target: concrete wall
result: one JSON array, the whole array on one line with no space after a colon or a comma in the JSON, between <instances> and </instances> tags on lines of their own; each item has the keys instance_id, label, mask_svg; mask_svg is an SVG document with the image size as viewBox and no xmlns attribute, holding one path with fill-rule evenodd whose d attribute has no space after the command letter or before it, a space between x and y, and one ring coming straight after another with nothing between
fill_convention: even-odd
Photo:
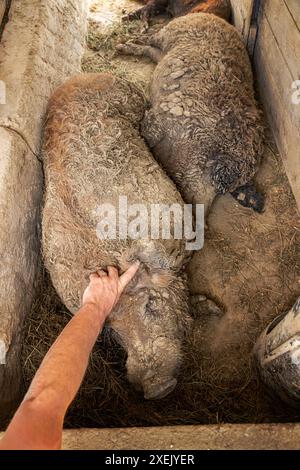
<instances>
[{"instance_id":1,"label":"concrete wall","mask_svg":"<svg viewBox=\"0 0 300 470\"><path fill-rule=\"evenodd\" d=\"M0 416L7 412L10 404L17 398L21 376L19 358L22 339L22 327L24 318L31 307L40 258L39 233L39 220L43 180L41 163L39 157L42 123L48 99L54 89L69 76L79 71L86 30L87 1L81 0L12 0L8 22L5 26L0 45L0 213L0 400Z\"/></svg>"}]
</instances>

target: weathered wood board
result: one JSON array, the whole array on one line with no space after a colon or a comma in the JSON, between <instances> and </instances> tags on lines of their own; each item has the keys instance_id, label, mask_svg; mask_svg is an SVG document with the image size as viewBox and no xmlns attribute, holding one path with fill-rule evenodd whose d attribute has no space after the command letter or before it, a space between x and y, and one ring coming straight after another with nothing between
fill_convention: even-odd
<instances>
[{"instance_id":1,"label":"weathered wood board","mask_svg":"<svg viewBox=\"0 0 300 470\"><path fill-rule=\"evenodd\" d=\"M300 0L260 0L260 12L258 17L257 32L253 59L261 98L268 118L294 194L299 208L300 208ZM243 35L245 42L249 45L250 36L251 16L255 0L231 0L233 11L233 18L236 26Z\"/></svg>"},{"instance_id":2,"label":"weathered wood board","mask_svg":"<svg viewBox=\"0 0 300 470\"><path fill-rule=\"evenodd\" d=\"M231 0L232 9L233 13L233 21L238 30L240 31L246 44L248 40L249 31L250 27L251 15L253 7L254 0Z\"/></svg>"},{"instance_id":3,"label":"weathered wood board","mask_svg":"<svg viewBox=\"0 0 300 470\"><path fill-rule=\"evenodd\" d=\"M293 18L296 24L300 31L300 1L298 0L285 0L285 3Z\"/></svg>"},{"instance_id":4,"label":"weathered wood board","mask_svg":"<svg viewBox=\"0 0 300 470\"><path fill-rule=\"evenodd\" d=\"M296 22L286 4L286 1L282 0L265 0L262 2L263 18L267 22L272 33L273 38L271 46L276 42L280 51L281 56L283 57L286 64L285 68L288 68L294 80L300 79L300 31L297 27ZM300 10L300 0L299 0L299 12ZM274 66L276 66L276 62L274 62ZM267 43L263 46L266 47Z\"/></svg>"},{"instance_id":5,"label":"weathered wood board","mask_svg":"<svg viewBox=\"0 0 300 470\"><path fill-rule=\"evenodd\" d=\"M257 40L255 50L254 60L260 93L279 151L282 157L291 186L297 202L300 209L300 86L297 94L297 80L300 80L300 31L297 24L297 18L292 15L300 12L300 2L292 0L263 0L262 5Z\"/></svg>"},{"instance_id":6,"label":"weathered wood board","mask_svg":"<svg viewBox=\"0 0 300 470\"><path fill-rule=\"evenodd\" d=\"M2 19L3 19L6 8L6 0L0 0L0 25L2 21Z\"/></svg>"}]
</instances>

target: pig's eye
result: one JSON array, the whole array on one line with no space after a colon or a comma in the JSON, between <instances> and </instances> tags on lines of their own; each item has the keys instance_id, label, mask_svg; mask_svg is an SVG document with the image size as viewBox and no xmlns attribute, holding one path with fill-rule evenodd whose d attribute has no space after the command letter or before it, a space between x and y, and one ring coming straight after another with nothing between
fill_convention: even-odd
<instances>
[{"instance_id":1,"label":"pig's eye","mask_svg":"<svg viewBox=\"0 0 300 470\"><path fill-rule=\"evenodd\" d=\"M155 317L159 316L159 309L160 301L159 297L153 296L150 295L148 302L146 306L146 315Z\"/></svg>"}]
</instances>

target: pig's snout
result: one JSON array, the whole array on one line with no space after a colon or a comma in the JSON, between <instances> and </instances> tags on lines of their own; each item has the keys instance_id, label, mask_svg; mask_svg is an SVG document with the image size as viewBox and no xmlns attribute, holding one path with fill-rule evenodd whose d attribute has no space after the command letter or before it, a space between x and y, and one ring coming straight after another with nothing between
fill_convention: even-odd
<instances>
[{"instance_id":1,"label":"pig's snout","mask_svg":"<svg viewBox=\"0 0 300 470\"><path fill-rule=\"evenodd\" d=\"M180 344L175 341L169 341L158 339L152 343L152 347L135 348L128 353L127 365L127 374L129 382L131 382L138 391L143 391L145 399L158 399L163 398L173 391L177 383L176 377L181 360Z\"/></svg>"},{"instance_id":2,"label":"pig's snout","mask_svg":"<svg viewBox=\"0 0 300 470\"><path fill-rule=\"evenodd\" d=\"M135 376L128 374L128 379L138 391L143 391L144 398L149 400L156 399L160 399L165 397L173 391L177 384L177 379L171 376L167 377L155 377L155 374L148 371L145 375L139 378L135 374ZM148 377L151 376L151 378Z\"/></svg>"},{"instance_id":3,"label":"pig's snout","mask_svg":"<svg viewBox=\"0 0 300 470\"><path fill-rule=\"evenodd\" d=\"M165 397L173 391L177 384L177 379L173 377L173 378L170 377L165 380L161 381L158 383L149 383L149 384L146 382L143 384L144 398L149 400L154 399L160 399Z\"/></svg>"}]
</instances>

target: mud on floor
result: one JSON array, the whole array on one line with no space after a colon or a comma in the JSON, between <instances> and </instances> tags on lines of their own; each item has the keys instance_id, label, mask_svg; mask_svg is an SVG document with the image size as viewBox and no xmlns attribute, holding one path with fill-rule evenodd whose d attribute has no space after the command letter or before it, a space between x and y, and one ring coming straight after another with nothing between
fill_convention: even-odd
<instances>
[{"instance_id":1,"label":"mud on floor","mask_svg":"<svg viewBox=\"0 0 300 470\"><path fill-rule=\"evenodd\" d=\"M209 217L204 250L195 254L189 268L191 293L205 293L222 305L225 313L222 318L203 316L195 318L193 333L187 340L185 359L176 390L166 398L158 401L146 402L127 382L125 375L125 355L121 348L111 340L108 331L104 333L95 346L84 382L67 415L66 427L103 427L141 425L159 425L207 423L276 422L299 421L300 414L269 396L261 384L253 366L251 351L257 337L270 320L293 305L300 292L300 224L299 215L279 155L267 131L266 151L263 164L257 176L258 187L266 194L266 210L261 216L241 207L229 196L221 197L216 201ZM83 71L109 71L134 81L146 92L154 65L147 60L116 56L113 45L133 35L139 36L141 23L119 24L123 9L134 9L138 3L126 0L99 0L92 3L88 46L83 62ZM71 316L58 299L45 272L40 285L40 292L26 326L26 339L23 352L24 391L28 385L47 350Z\"/></svg>"}]
</instances>

